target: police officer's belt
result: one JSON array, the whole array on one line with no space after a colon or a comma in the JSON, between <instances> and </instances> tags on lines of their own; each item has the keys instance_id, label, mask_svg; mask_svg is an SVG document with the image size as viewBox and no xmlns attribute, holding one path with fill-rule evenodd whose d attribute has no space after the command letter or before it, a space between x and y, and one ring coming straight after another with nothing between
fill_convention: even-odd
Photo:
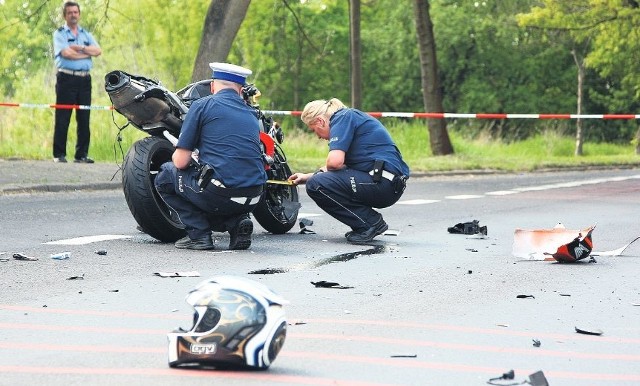
<instances>
[{"instance_id":1,"label":"police officer's belt","mask_svg":"<svg viewBox=\"0 0 640 386\"><path fill-rule=\"evenodd\" d=\"M228 188L224 186L221 182L215 179L212 179L212 185L216 191L218 193L229 198L230 200L238 203L244 205L252 205L256 203L260 200L263 189L263 185L253 187L239 188Z\"/></svg>"},{"instance_id":2,"label":"police officer's belt","mask_svg":"<svg viewBox=\"0 0 640 386\"><path fill-rule=\"evenodd\" d=\"M395 175L385 170L383 170L381 174L382 177L392 182L394 181ZM372 176L376 173L374 172L376 171L372 170L368 173Z\"/></svg>"},{"instance_id":3,"label":"police officer's belt","mask_svg":"<svg viewBox=\"0 0 640 386\"><path fill-rule=\"evenodd\" d=\"M77 71L61 68L57 70L59 71L59 72L71 75L85 77L90 75L90 72L88 71Z\"/></svg>"}]
</instances>

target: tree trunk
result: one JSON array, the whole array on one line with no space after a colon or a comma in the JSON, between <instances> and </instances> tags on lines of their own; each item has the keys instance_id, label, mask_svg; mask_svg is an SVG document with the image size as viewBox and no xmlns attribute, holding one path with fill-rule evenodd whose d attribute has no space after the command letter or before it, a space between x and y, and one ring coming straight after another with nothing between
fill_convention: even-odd
<instances>
[{"instance_id":1,"label":"tree trunk","mask_svg":"<svg viewBox=\"0 0 640 386\"><path fill-rule=\"evenodd\" d=\"M353 108L360 109L362 108L362 80L361 57L360 24L360 0L350 0L350 46L351 68L351 105Z\"/></svg>"},{"instance_id":2,"label":"tree trunk","mask_svg":"<svg viewBox=\"0 0 640 386\"><path fill-rule=\"evenodd\" d=\"M578 55L574 49L571 52L575 62L578 69L577 90L577 113L579 116L582 112L583 100L583 91L584 85L585 71L584 62L582 58L578 58ZM583 127L581 118L577 118L576 123L575 149L574 156L583 156L583 142L584 138Z\"/></svg>"},{"instance_id":3,"label":"tree trunk","mask_svg":"<svg viewBox=\"0 0 640 386\"><path fill-rule=\"evenodd\" d=\"M201 42L195 62L192 77L192 81L197 81L211 77L211 71L209 67L209 62L224 62L229 54L234 39L246 15L251 0L211 0L205 19Z\"/></svg>"},{"instance_id":4,"label":"tree trunk","mask_svg":"<svg viewBox=\"0 0 640 386\"><path fill-rule=\"evenodd\" d=\"M435 112L440 113L444 112L442 100L442 95L438 75L435 41L433 30L433 25L430 18L429 9L430 5L428 0L414 0L414 10L417 36L421 68L421 82L423 90L423 99L425 112ZM427 123L430 139L431 150L433 155L446 155L455 153L450 141L446 127L446 121L443 119L427 119Z\"/></svg>"}]
</instances>

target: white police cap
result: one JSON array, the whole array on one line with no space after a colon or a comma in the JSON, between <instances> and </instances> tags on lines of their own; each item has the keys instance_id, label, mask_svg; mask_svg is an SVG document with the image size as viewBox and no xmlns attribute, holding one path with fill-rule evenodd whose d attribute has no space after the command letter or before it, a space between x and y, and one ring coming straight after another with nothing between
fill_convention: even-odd
<instances>
[{"instance_id":1,"label":"white police cap","mask_svg":"<svg viewBox=\"0 0 640 386\"><path fill-rule=\"evenodd\" d=\"M252 71L246 68L232 64L228 63L223 63L215 62L209 64L209 65L213 72L212 77L214 79L225 80L244 85L246 81L246 77L252 74Z\"/></svg>"}]
</instances>

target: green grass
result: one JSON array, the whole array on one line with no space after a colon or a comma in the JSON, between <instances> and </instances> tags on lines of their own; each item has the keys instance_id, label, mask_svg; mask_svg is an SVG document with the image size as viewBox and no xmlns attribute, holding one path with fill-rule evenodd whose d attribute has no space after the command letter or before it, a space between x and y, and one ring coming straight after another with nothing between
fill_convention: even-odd
<instances>
[{"instance_id":1,"label":"green grass","mask_svg":"<svg viewBox=\"0 0 640 386\"><path fill-rule=\"evenodd\" d=\"M627 144L595 143L586 142L583 146L584 156L574 157L575 140L571 137L558 135L553 130L541 130L541 134L523 141L508 143L483 137L467 138L454 129L448 130L455 151L454 155L433 157L431 153L425 120L411 120L385 119L385 123L413 172L468 170L528 171L546 168L581 166L640 166L640 156L635 153L635 144L631 141ZM54 113L54 109L0 107L0 158L51 159ZM104 110L91 110L91 136L90 157L103 162L121 161L120 145L125 153L134 141L146 135L131 126L122 131L121 141L116 141L119 126L126 124L126 120L115 112ZM282 121L286 139L282 145L293 171L312 171L323 165L328 151L327 142L304 130L299 119L274 117ZM54 86L55 78L52 71L37 80L43 88L25 87L11 99L15 101L27 103L48 104L55 100ZM100 83L94 79L93 105L108 106L110 102ZM67 157L73 157L76 137L75 116L72 116L67 147Z\"/></svg>"}]
</instances>

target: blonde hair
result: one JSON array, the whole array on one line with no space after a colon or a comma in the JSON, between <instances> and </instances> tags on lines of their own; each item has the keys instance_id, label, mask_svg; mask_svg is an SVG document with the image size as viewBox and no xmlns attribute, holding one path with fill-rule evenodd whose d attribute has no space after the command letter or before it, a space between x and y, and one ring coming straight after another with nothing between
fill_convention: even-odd
<instances>
[{"instance_id":1,"label":"blonde hair","mask_svg":"<svg viewBox=\"0 0 640 386\"><path fill-rule=\"evenodd\" d=\"M305 125L309 125L313 119L320 116L324 116L328 118L332 116L335 112L341 109L346 107L338 98L332 98L328 100L315 100L310 102L306 104L301 115L301 119Z\"/></svg>"}]
</instances>

